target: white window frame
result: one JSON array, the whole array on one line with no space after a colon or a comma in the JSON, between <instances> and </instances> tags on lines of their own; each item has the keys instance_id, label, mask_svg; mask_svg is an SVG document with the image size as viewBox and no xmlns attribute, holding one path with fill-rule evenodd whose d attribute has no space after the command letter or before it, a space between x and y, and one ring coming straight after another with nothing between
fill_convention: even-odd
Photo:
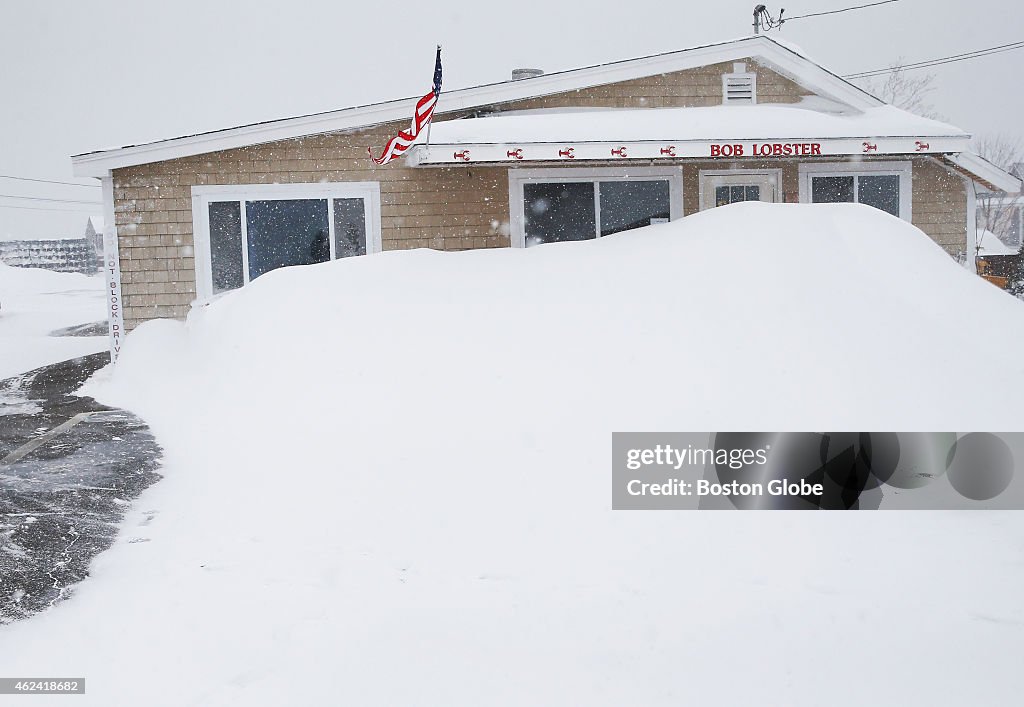
<instances>
[{"instance_id":1,"label":"white window frame","mask_svg":"<svg viewBox=\"0 0 1024 707\"><path fill-rule=\"evenodd\" d=\"M682 166L668 166L664 167L614 167L592 168L553 167L530 169L509 169L510 239L512 247L525 247L525 212L524 185L528 183L553 183L578 182L595 184L595 203L596 237L600 237L600 191L596 183L611 181L669 181L670 220L681 218L683 211Z\"/></svg>"},{"instance_id":2,"label":"white window frame","mask_svg":"<svg viewBox=\"0 0 1024 707\"><path fill-rule=\"evenodd\" d=\"M243 287L249 283L248 246L245 202L252 201L322 199L327 201L330 250L331 260L335 258L334 207L333 200L337 198L364 198L364 208L367 254L382 251L379 182L325 182L320 183L225 185L207 185L193 186L191 192L192 202L195 274L198 300L213 297L211 248L209 228L209 204L217 202L239 202L241 211Z\"/></svg>"},{"instance_id":3,"label":"white window frame","mask_svg":"<svg viewBox=\"0 0 1024 707\"><path fill-rule=\"evenodd\" d=\"M896 161L833 162L811 163L802 163L798 165L800 203L811 203L811 177L897 175L900 181L899 218L912 222L912 162L900 160ZM854 179L855 203L859 192L859 180Z\"/></svg>"},{"instance_id":4,"label":"white window frame","mask_svg":"<svg viewBox=\"0 0 1024 707\"><path fill-rule=\"evenodd\" d=\"M779 203L785 200L782 191L782 168L772 168L770 169L706 170L700 169L698 173L698 210L702 211L712 206L706 203L705 190L706 181L710 181L713 186L724 186L729 183L724 180L715 180L720 177L769 177L775 190L775 198L773 203Z\"/></svg>"}]
</instances>

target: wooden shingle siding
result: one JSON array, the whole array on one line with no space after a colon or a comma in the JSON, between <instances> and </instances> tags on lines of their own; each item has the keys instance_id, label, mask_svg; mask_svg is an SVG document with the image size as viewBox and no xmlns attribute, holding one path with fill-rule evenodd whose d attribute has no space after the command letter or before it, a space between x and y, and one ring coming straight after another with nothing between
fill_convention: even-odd
<instances>
[{"instance_id":1,"label":"wooden shingle siding","mask_svg":"<svg viewBox=\"0 0 1024 707\"><path fill-rule=\"evenodd\" d=\"M722 75L733 72L733 61L681 72L673 73L580 90L574 92L516 102L499 106L501 110L516 110L573 106L645 108L672 107L708 107L722 104ZM810 93L791 80L761 66L752 59L743 59L748 71L757 74L757 97L759 103L794 103Z\"/></svg>"},{"instance_id":2,"label":"wooden shingle siding","mask_svg":"<svg viewBox=\"0 0 1024 707\"><path fill-rule=\"evenodd\" d=\"M966 248L967 196L965 185L960 176L932 160L926 159L914 159L913 164L912 183L913 223L928 235L954 257L964 255Z\"/></svg>"}]
</instances>

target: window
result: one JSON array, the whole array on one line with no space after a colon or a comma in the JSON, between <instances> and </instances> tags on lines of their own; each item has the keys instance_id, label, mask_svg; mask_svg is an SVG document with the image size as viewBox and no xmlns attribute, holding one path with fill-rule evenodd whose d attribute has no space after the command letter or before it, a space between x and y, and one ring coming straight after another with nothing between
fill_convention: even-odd
<instances>
[{"instance_id":1,"label":"window","mask_svg":"<svg viewBox=\"0 0 1024 707\"><path fill-rule=\"evenodd\" d=\"M193 211L196 252L197 295L204 297L235 289L274 269L287 266L313 264L380 250L379 188L376 183L304 184L193 187Z\"/></svg>"},{"instance_id":2,"label":"window","mask_svg":"<svg viewBox=\"0 0 1024 707\"><path fill-rule=\"evenodd\" d=\"M747 201L775 202L780 191L781 169L755 170L699 170L700 193L699 198L699 206L701 210Z\"/></svg>"},{"instance_id":3,"label":"window","mask_svg":"<svg viewBox=\"0 0 1024 707\"><path fill-rule=\"evenodd\" d=\"M911 219L911 166L909 162L864 162L862 163L813 163L800 165L800 201L806 203L859 203L869 205L906 220Z\"/></svg>"},{"instance_id":4,"label":"window","mask_svg":"<svg viewBox=\"0 0 1024 707\"><path fill-rule=\"evenodd\" d=\"M283 200L257 200L244 202L246 213L248 256L248 275L251 280L279 267L320 263L331 259L328 232L327 201L322 199Z\"/></svg>"},{"instance_id":5,"label":"window","mask_svg":"<svg viewBox=\"0 0 1024 707\"><path fill-rule=\"evenodd\" d=\"M732 186L720 186L715 188L715 207L746 201L760 201L760 187L756 185L749 185L745 186L736 185Z\"/></svg>"},{"instance_id":6,"label":"window","mask_svg":"<svg viewBox=\"0 0 1024 707\"><path fill-rule=\"evenodd\" d=\"M512 241L514 246L530 246L551 242L586 240L669 220L678 217L681 204L681 171L677 169L632 168L628 169L605 168L599 169L552 168L548 170L510 170L510 202L512 206Z\"/></svg>"},{"instance_id":7,"label":"window","mask_svg":"<svg viewBox=\"0 0 1024 707\"><path fill-rule=\"evenodd\" d=\"M900 193L900 182L899 175L811 176L812 203L835 203L848 202L861 203L876 207L895 216L899 216Z\"/></svg>"},{"instance_id":8,"label":"window","mask_svg":"<svg viewBox=\"0 0 1024 707\"><path fill-rule=\"evenodd\" d=\"M549 242L571 241L595 238L597 221L595 206L596 197L593 182L574 183L534 183L524 185L525 213L524 221L527 237L527 245Z\"/></svg>"},{"instance_id":9,"label":"window","mask_svg":"<svg viewBox=\"0 0 1024 707\"><path fill-rule=\"evenodd\" d=\"M600 232L602 236L670 220L670 188L668 180L653 180L649 181L630 180L626 181L604 181L597 183L600 196Z\"/></svg>"}]
</instances>

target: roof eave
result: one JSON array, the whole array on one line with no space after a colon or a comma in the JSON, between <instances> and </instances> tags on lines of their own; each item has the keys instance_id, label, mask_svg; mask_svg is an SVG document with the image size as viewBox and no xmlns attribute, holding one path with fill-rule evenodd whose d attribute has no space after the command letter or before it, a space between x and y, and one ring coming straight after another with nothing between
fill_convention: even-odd
<instances>
[{"instance_id":1,"label":"roof eave","mask_svg":"<svg viewBox=\"0 0 1024 707\"><path fill-rule=\"evenodd\" d=\"M978 182L997 191L1009 194L1019 194L1022 189L1022 180L1013 175L971 151L964 151L956 154L948 155L946 159Z\"/></svg>"}]
</instances>

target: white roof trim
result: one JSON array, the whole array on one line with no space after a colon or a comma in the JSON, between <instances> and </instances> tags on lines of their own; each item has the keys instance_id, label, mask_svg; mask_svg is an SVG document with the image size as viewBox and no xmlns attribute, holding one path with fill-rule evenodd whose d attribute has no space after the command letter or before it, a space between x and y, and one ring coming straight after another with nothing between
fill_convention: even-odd
<instances>
[{"instance_id":1,"label":"white roof trim","mask_svg":"<svg viewBox=\"0 0 1024 707\"><path fill-rule=\"evenodd\" d=\"M999 190L1011 194L1018 194L1022 188L1022 180L1016 177L983 158L971 152L966 151L947 157L951 162Z\"/></svg>"},{"instance_id":2,"label":"white roof trim","mask_svg":"<svg viewBox=\"0 0 1024 707\"><path fill-rule=\"evenodd\" d=\"M793 50L763 35L759 35L679 51L549 74L525 80L504 82L442 93L437 108L438 114L531 98L688 69L748 57L755 58L814 93L831 98L858 110L883 105L881 101L849 82L830 72ZM104 177L113 169L318 134L350 130L409 118L411 114L410 98L261 123L116 149L77 155L72 158L74 176Z\"/></svg>"}]
</instances>

